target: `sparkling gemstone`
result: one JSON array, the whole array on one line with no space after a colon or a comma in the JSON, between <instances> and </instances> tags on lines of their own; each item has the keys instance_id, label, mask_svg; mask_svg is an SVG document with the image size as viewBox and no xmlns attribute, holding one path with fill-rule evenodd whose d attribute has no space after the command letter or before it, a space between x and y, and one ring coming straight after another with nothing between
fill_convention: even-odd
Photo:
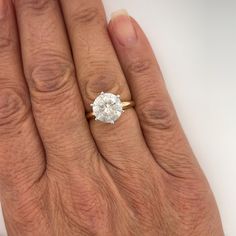
<instances>
[{"instance_id":1,"label":"sparkling gemstone","mask_svg":"<svg viewBox=\"0 0 236 236\"><path fill-rule=\"evenodd\" d=\"M95 116L95 119L105 123L110 123L114 124L114 122L118 120L123 112L122 103L119 96L117 96L111 93L101 93L96 99L92 105L93 109L93 112Z\"/></svg>"}]
</instances>

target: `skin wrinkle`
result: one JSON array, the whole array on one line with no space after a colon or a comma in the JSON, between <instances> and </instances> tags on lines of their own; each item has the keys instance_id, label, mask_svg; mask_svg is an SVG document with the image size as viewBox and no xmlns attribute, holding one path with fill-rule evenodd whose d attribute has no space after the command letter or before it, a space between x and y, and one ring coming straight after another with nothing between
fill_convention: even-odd
<instances>
[{"instance_id":1,"label":"skin wrinkle","mask_svg":"<svg viewBox=\"0 0 236 236\"><path fill-rule=\"evenodd\" d=\"M124 38L122 46L117 39L116 30L120 32L119 15L107 26L104 8L100 0L60 0L60 6L56 0L18 0L3 19L0 29L0 45L3 49L0 53L0 82L0 193L8 234L12 236L22 235L27 236L146 236L224 236L219 214L212 192L193 154L179 123L153 52L144 34L136 22L127 15L122 17L123 32L130 38L134 32L138 40L127 46ZM105 92L120 93L122 100L135 100L136 107L125 112L115 125L109 126L93 120L88 123L85 117L85 110L90 111L89 105L102 90L110 90ZM19 32L21 51L13 44L12 38L16 39ZM31 95L26 95L28 86ZM26 119L21 118L26 114Z\"/></svg>"},{"instance_id":2,"label":"skin wrinkle","mask_svg":"<svg viewBox=\"0 0 236 236\"><path fill-rule=\"evenodd\" d=\"M15 47L17 42L14 38L11 30L10 25L8 21L9 16L9 12L8 10L9 6L7 4L5 9L4 14L0 19L0 31L4 31L5 32L4 35L0 35L0 53L1 57L5 57L9 55L8 54L7 52ZM1 67L1 63L0 65Z\"/></svg>"},{"instance_id":3,"label":"skin wrinkle","mask_svg":"<svg viewBox=\"0 0 236 236\"><path fill-rule=\"evenodd\" d=\"M16 135L17 133L21 132L23 126L25 122L30 119L30 115L31 107L22 91L14 89L10 88L12 89L6 89L1 91L0 100L2 96L6 98L7 96L7 99L2 99L0 103L0 135L7 137Z\"/></svg>"}]
</instances>

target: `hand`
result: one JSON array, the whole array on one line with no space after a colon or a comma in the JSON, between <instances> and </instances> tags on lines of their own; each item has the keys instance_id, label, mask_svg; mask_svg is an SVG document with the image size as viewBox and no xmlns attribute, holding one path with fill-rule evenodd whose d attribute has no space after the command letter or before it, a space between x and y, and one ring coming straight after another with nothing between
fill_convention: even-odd
<instances>
[{"instance_id":1,"label":"hand","mask_svg":"<svg viewBox=\"0 0 236 236\"><path fill-rule=\"evenodd\" d=\"M15 0L13 6L10 0L0 0L0 11L0 184L1 200L7 229L10 236L98 235L105 236L157 236L222 236L223 232L217 207L211 190L193 154L180 125L165 86L163 78L151 48L143 32L135 21L123 12L116 13L107 28L103 7L100 0ZM114 125L106 124L95 120L87 121L85 113L91 111L90 105L101 91L121 94L122 101L135 100L136 108L127 110Z\"/></svg>"}]
</instances>

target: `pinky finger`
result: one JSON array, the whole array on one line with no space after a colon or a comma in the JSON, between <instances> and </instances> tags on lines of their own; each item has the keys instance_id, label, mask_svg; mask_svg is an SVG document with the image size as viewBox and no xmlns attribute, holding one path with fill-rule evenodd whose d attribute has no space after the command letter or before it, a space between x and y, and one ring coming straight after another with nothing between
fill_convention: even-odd
<instances>
[{"instance_id":1,"label":"pinky finger","mask_svg":"<svg viewBox=\"0 0 236 236\"><path fill-rule=\"evenodd\" d=\"M133 98L136 104L136 109L146 141L150 149L158 164L169 174L180 177L185 177L193 173L193 168L199 169L194 158L190 147L179 122L174 108L168 93L159 67L151 47L145 35L135 20L128 16L126 12L122 10L114 14L109 25L109 31L115 48L124 72L128 81Z\"/></svg>"}]
</instances>

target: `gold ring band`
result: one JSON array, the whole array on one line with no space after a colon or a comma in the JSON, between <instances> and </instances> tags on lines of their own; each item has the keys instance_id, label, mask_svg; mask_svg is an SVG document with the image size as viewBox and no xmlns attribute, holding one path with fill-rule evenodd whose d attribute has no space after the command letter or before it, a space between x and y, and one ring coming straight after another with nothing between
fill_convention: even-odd
<instances>
[{"instance_id":1,"label":"gold ring band","mask_svg":"<svg viewBox=\"0 0 236 236\"><path fill-rule=\"evenodd\" d=\"M133 101L124 101L126 102L122 102L122 106L123 110L126 110L131 108L135 106L135 102ZM89 112L86 114L86 118L90 120L90 119L94 119L95 117L95 116L93 112Z\"/></svg>"}]
</instances>

